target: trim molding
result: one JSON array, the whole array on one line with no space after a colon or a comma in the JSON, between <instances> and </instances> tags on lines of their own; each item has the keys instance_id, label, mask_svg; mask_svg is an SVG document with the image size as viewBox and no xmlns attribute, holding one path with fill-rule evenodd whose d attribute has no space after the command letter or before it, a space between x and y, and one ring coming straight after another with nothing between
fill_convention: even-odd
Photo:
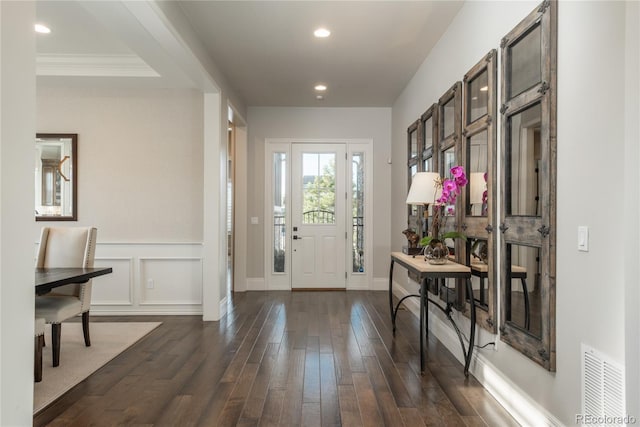
<instances>
[{"instance_id":1,"label":"trim molding","mask_svg":"<svg viewBox=\"0 0 640 427\"><path fill-rule=\"evenodd\" d=\"M36 56L36 76L75 76L128 77L159 77L161 76L137 55L93 55L71 54L42 54Z\"/></svg>"},{"instance_id":2,"label":"trim molding","mask_svg":"<svg viewBox=\"0 0 640 427\"><path fill-rule=\"evenodd\" d=\"M541 406L523 390L509 379L484 356L475 350L470 367L470 371L483 386L516 420L520 425L553 426L562 426L563 423ZM430 330L436 337L460 362L464 363L459 341L453 329L435 313L429 310L428 321L431 326ZM412 314L419 318L419 302L415 299L407 299L404 304ZM394 280L393 292L395 296L401 298L409 294L404 287Z\"/></svg>"}]
</instances>

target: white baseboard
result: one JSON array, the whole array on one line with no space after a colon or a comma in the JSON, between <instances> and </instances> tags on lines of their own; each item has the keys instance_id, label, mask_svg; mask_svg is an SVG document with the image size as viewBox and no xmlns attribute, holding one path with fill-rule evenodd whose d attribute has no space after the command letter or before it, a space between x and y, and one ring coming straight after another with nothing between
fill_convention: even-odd
<instances>
[{"instance_id":1,"label":"white baseboard","mask_svg":"<svg viewBox=\"0 0 640 427\"><path fill-rule=\"evenodd\" d=\"M563 426L561 422L533 399L523 390L509 379L484 356L475 350L473 354L470 366L470 371L483 386L510 414L520 425L541 426ZM434 334L439 341L464 365L462 350L457 335L447 320L443 320L439 315L430 310L428 316L429 332ZM419 302L417 298L409 298L403 303L408 310L417 317L419 317ZM393 290L394 295L401 298L409 294L404 287L394 281ZM463 324L459 326L463 332L468 325L468 320L464 317Z\"/></svg>"},{"instance_id":2,"label":"white baseboard","mask_svg":"<svg viewBox=\"0 0 640 427\"><path fill-rule=\"evenodd\" d=\"M92 316L142 316L165 315L169 316L178 315L193 315L202 316L203 312L200 305L192 310L177 309L179 310L154 309L153 311L133 310L117 310L119 309L96 310L92 308L90 312Z\"/></svg>"}]
</instances>

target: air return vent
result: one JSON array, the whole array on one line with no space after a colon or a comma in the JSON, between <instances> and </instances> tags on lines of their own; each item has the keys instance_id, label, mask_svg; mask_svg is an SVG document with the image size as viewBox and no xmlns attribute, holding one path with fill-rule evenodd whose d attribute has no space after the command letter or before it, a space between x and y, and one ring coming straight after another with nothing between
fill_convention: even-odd
<instances>
[{"instance_id":1,"label":"air return vent","mask_svg":"<svg viewBox=\"0 0 640 427\"><path fill-rule=\"evenodd\" d=\"M613 361L605 355L582 343L581 347L582 361L582 416L605 421L601 425L608 424L606 420L625 416L625 380L624 367Z\"/></svg>"}]
</instances>

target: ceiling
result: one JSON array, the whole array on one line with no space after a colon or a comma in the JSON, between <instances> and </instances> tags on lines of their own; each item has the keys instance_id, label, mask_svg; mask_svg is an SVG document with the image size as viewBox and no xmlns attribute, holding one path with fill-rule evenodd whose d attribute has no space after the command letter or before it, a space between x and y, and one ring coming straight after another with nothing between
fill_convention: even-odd
<instances>
[{"instance_id":1,"label":"ceiling","mask_svg":"<svg viewBox=\"0 0 640 427\"><path fill-rule=\"evenodd\" d=\"M431 50L462 5L462 1L184 1L176 3L183 18L228 83L248 106L281 106L372 107L391 106ZM114 9L118 3L121 9L136 10L145 6L141 2L39 1L37 5L37 19L51 27L52 34L37 36L39 84L74 84L163 86L170 87L197 86L176 57L144 28L148 23L123 18ZM325 39L314 38L313 31L320 26L328 28L332 35ZM314 85L322 83L328 87L321 100L316 99Z\"/></svg>"}]
</instances>

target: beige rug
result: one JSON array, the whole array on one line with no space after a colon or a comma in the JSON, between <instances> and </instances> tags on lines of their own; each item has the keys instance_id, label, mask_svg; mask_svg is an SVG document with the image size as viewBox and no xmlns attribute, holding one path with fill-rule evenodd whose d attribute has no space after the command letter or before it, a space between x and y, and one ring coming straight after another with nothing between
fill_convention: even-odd
<instances>
[{"instance_id":1,"label":"beige rug","mask_svg":"<svg viewBox=\"0 0 640 427\"><path fill-rule=\"evenodd\" d=\"M52 359L50 343L50 324L46 327L45 338L48 346L43 349L43 378L41 383L34 383L34 414L41 410L139 340L161 324L161 322L126 322L114 323L92 322L90 325L91 347L85 347L81 323L63 323L62 328L60 364L57 368L52 368Z\"/></svg>"}]
</instances>

